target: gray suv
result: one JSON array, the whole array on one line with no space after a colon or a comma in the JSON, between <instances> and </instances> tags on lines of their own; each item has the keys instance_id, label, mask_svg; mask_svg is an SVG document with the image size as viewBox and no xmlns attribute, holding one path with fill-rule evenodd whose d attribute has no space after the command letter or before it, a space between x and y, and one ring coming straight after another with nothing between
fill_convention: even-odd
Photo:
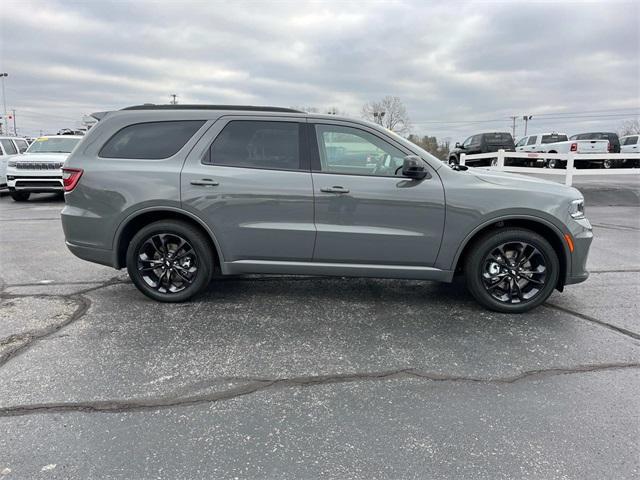
<instances>
[{"instance_id":1,"label":"gray suv","mask_svg":"<svg viewBox=\"0 0 640 480\"><path fill-rule=\"evenodd\" d=\"M588 279L585 263L592 238L591 226L584 215L582 194L574 188L526 177L444 164L409 141L375 124L352 119L312 114L281 108L237 106L142 105L93 115L99 120L66 161L63 171L66 204L61 217L68 247L77 257L116 268L126 267L133 282L147 297L166 302L184 301L207 288L214 274L291 274L417 279L450 282L457 273L464 273L469 291L484 306L500 312L524 312L544 302L553 290Z\"/></svg>"}]
</instances>

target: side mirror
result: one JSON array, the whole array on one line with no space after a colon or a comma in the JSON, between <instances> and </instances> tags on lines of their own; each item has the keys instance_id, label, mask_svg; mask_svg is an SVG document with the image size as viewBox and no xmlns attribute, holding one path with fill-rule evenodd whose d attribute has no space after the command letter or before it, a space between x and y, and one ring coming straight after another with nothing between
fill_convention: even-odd
<instances>
[{"instance_id":1,"label":"side mirror","mask_svg":"<svg viewBox=\"0 0 640 480\"><path fill-rule=\"evenodd\" d=\"M455 143L455 148L463 148L461 144L458 142Z\"/></svg>"},{"instance_id":2,"label":"side mirror","mask_svg":"<svg viewBox=\"0 0 640 480\"><path fill-rule=\"evenodd\" d=\"M418 180L424 179L428 174L428 172L424 161L419 157L412 155L410 155L404 158L402 169L402 175L406 177Z\"/></svg>"}]
</instances>

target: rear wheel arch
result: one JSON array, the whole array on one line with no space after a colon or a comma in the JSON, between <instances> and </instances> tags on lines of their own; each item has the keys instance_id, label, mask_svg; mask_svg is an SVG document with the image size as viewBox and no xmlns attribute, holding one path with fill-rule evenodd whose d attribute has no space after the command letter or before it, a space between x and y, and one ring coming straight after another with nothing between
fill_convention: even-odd
<instances>
[{"instance_id":1,"label":"rear wheel arch","mask_svg":"<svg viewBox=\"0 0 640 480\"><path fill-rule=\"evenodd\" d=\"M475 242L489 232L493 230L498 231L505 228L520 228L532 231L540 235L550 243L557 255L560 266L557 288L562 290L570 267L571 258L570 253L561 233L556 226L540 218L534 217L508 217L500 219L494 219L476 228L473 232L468 235L454 260L454 272L461 272L467 257Z\"/></svg>"},{"instance_id":2,"label":"rear wheel arch","mask_svg":"<svg viewBox=\"0 0 640 480\"><path fill-rule=\"evenodd\" d=\"M222 265L223 259L219 244L214 234L208 226L198 217L183 210L172 208L154 208L134 213L122 222L117 231L115 238L114 260L116 268L123 268L126 264L126 256L128 247L130 242L138 231L148 225L154 222L164 220L175 220L182 221L195 227L205 234L209 241L214 256L214 260L218 268Z\"/></svg>"}]
</instances>

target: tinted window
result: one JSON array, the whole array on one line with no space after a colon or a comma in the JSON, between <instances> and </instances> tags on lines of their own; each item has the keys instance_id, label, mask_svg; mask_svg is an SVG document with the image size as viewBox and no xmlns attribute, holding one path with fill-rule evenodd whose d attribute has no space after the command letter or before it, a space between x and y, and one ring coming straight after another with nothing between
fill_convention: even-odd
<instances>
[{"instance_id":1,"label":"tinted window","mask_svg":"<svg viewBox=\"0 0 640 480\"><path fill-rule=\"evenodd\" d=\"M625 139L624 145L634 145L636 144L638 140L638 136L630 136Z\"/></svg>"},{"instance_id":2,"label":"tinted window","mask_svg":"<svg viewBox=\"0 0 640 480\"><path fill-rule=\"evenodd\" d=\"M512 138L510 134L506 133L493 133L489 134L485 134L486 143L494 145L496 144L499 145L503 145L508 144L512 142Z\"/></svg>"},{"instance_id":3,"label":"tinted window","mask_svg":"<svg viewBox=\"0 0 640 480\"><path fill-rule=\"evenodd\" d=\"M480 144L482 136L483 135L474 135L472 138L471 144L474 145Z\"/></svg>"},{"instance_id":4,"label":"tinted window","mask_svg":"<svg viewBox=\"0 0 640 480\"><path fill-rule=\"evenodd\" d=\"M322 172L362 175L387 176L396 176L396 170L403 165L405 154L401 151L378 137L365 131L355 128L330 125L316 125L316 132L320 154L321 168Z\"/></svg>"},{"instance_id":5,"label":"tinted window","mask_svg":"<svg viewBox=\"0 0 640 480\"><path fill-rule=\"evenodd\" d=\"M527 144L528 145L534 145L536 142L537 136L531 136L528 141Z\"/></svg>"},{"instance_id":6,"label":"tinted window","mask_svg":"<svg viewBox=\"0 0 640 480\"><path fill-rule=\"evenodd\" d=\"M24 153L28 148L29 145L28 144L25 140L19 139L15 139L14 141L20 153Z\"/></svg>"},{"instance_id":7,"label":"tinted window","mask_svg":"<svg viewBox=\"0 0 640 480\"><path fill-rule=\"evenodd\" d=\"M173 121L143 123L131 125L120 130L102 147L99 156L106 158L156 159L162 159L170 157L178 152L205 122L204 121Z\"/></svg>"},{"instance_id":8,"label":"tinted window","mask_svg":"<svg viewBox=\"0 0 640 480\"><path fill-rule=\"evenodd\" d=\"M543 135L541 139L541 144L546 144L558 142L567 141L568 139L566 135L552 134L548 135Z\"/></svg>"},{"instance_id":9,"label":"tinted window","mask_svg":"<svg viewBox=\"0 0 640 480\"><path fill-rule=\"evenodd\" d=\"M300 168L299 139L299 124L295 122L261 121L242 121L230 121L215 139L209 150L209 155L205 162L217 165L271 169L280 169L295 170Z\"/></svg>"},{"instance_id":10,"label":"tinted window","mask_svg":"<svg viewBox=\"0 0 640 480\"><path fill-rule=\"evenodd\" d=\"M0 142L2 144L3 148L7 155L13 155L18 153L18 151L12 141L8 139L2 139Z\"/></svg>"}]
</instances>

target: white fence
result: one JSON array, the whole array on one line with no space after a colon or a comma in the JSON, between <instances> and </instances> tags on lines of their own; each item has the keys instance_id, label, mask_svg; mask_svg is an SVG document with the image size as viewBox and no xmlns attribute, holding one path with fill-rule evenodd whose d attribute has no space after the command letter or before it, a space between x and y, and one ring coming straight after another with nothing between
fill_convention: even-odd
<instances>
[{"instance_id":1,"label":"white fence","mask_svg":"<svg viewBox=\"0 0 640 480\"><path fill-rule=\"evenodd\" d=\"M574 176L617 175L640 175L640 168L579 169L575 168L575 161L587 161L611 159L620 161L625 160L640 161L640 153L599 154L595 153L589 154L579 154L571 152L567 154L549 153L515 152L507 152L500 150L496 152L468 155L461 153L459 164L464 165L470 160L492 159L491 166L486 168L493 170L505 171L519 173L529 173L565 176L565 185L572 185ZM514 159L525 159L529 161L541 160L545 163L550 159L566 161L566 169L559 169L527 167L512 165L505 165L505 158Z\"/></svg>"}]
</instances>

